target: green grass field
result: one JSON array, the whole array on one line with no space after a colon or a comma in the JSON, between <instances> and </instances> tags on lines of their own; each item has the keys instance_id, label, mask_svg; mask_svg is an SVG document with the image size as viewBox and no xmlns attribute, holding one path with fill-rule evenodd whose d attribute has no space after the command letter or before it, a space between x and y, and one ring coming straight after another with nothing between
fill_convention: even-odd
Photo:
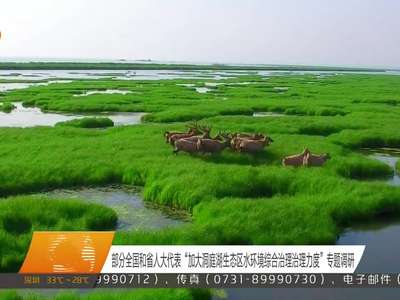
<instances>
[{"instance_id":1,"label":"green grass field","mask_svg":"<svg viewBox=\"0 0 400 300\"><path fill-rule=\"evenodd\" d=\"M114 123L111 119L102 117L83 117L85 118L69 120L71 121L58 122L55 126L67 126L81 128L100 128L113 127Z\"/></svg>"},{"instance_id":2,"label":"green grass field","mask_svg":"<svg viewBox=\"0 0 400 300\"><path fill-rule=\"evenodd\" d=\"M385 75L349 75L319 76L314 75L261 77L253 75L217 81L209 80L164 80L146 81L86 80L36 87L5 93L1 101L23 101L24 105L38 106L44 110L71 112L132 111L147 112L141 125L115 127L99 130L66 126L0 129L0 195L5 196L66 187L120 183L144 186L144 201L185 209L193 213L193 222L178 228L151 232L137 231L116 233L115 244L333 244L343 228L359 221L371 220L381 215L398 215L400 211L400 188L384 184L384 179L393 172L389 167L360 153L361 148L393 147L400 148L400 77ZM193 120L211 126L214 134L220 131L261 132L273 137L274 143L256 156L241 154L226 150L220 155L173 155L171 146L165 143L163 135L164 130L186 130L185 123ZM299 168L283 167L280 162L284 156L300 152L306 147L317 153L329 153L332 158L323 168ZM132 94L94 95L76 97L72 96L88 90L117 89L130 90ZM28 243L22 243L12 234L7 234L7 240L0 241L0 250L10 243L17 243L15 253L20 259ZM75 229L82 228L83 221L72 222L66 217L64 226ZM253 117L253 112L275 112L284 116ZM19 267L21 259L8 263L2 270ZM209 87L208 93L197 93L195 87ZM2 217L9 214L9 220L13 219L13 213L0 209ZM25 219L34 220L33 216L27 215ZM189 88L181 84L196 84ZM37 200L25 199L32 204ZM26 232L25 242L30 238Z\"/></svg>"}]
</instances>

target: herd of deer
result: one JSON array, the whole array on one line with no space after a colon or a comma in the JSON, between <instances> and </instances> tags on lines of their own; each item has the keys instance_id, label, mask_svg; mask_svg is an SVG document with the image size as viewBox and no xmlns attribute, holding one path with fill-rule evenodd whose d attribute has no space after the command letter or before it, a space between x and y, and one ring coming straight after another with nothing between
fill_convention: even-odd
<instances>
[{"instance_id":1,"label":"herd of deer","mask_svg":"<svg viewBox=\"0 0 400 300\"><path fill-rule=\"evenodd\" d=\"M166 131L164 135L166 142L174 147L173 153L176 154L181 151L192 154L197 153L206 153L217 154L226 148L230 147L234 151L245 153L256 153L261 151L267 146L271 144L274 141L269 137L259 133L252 134L250 133L220 133L212 139L211 134L211 128L194 123L188 126L188 132L172 132ZM295 155L286 157L282 160L283 166L322 166L329 158L329 154L316 155L311 153L307 148L302 153Z\"/></svg>"},{"instance_id":2,"label":"herd of deer","mask_svg":"<svg viewBox=\"0 0 400 300\"><path fill-rule=\"evenodd\" d=\"M220 133L212 139L211 134L211 128L199 125L195 124L188 126L188 132L165 132L164 135L167 143L171 144L174 148L174 153L177 153L181 151L189 153L219 153L226 148L229 147L238 152L255 153L261 151L273 141L270 137L259 134L254 134L236 133L232 134L226 133Z\"/></svg>"}]
</instances>

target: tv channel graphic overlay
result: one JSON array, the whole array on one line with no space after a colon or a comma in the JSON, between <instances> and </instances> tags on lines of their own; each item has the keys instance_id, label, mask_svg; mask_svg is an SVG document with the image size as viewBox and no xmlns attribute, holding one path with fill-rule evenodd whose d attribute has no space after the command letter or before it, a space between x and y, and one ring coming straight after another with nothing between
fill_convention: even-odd
<instances>
[{"instance_id":1,"label":"tv channel graphic overlay","mask_svg":"<svg viewBox=\"0 0 400 300\"><path fill-rule=\"evenodd\" d=\"M51 273L67 274L80 273L96 274L101 273L215 273L221 272L235 273L353 273L361 259L365 246L262 246L236 245L214 246L184 245L112 245L114 232L34 232L28 253L20 270L20 274L34 273L38 274Z\"/></svg>"},{"instance_id":2,"label":"tv channel graphic overlay","mask_svg":"<svg viewBox=\"0 0 400 300\"><path fill-rule=\"evenodd\" d=\"M81 273L95 274L100 273L110 250L114 235L114 232L34 232L32 240L26 257L20 271L21 274L33 273L37 274L52 273L66 274Z\"/></svg>"},{"instance_id":3,"label":"tv channel graphic overlay","mask_svg":"<svg viewBox=\"0 0 400 300\"><path fill-rule=\"evenodd\" d=\"M0 287L21 288L93 288L97 287L114 288L157 287L214 287L218 288L229 287L282 287L282 283L287 287L345 287L355 272L365 250L365 246L359 245L286 246L212 245L112 245L115 232L34 232L30 247L19 274L0 274L1 283Z\"/></svg>"}]
</instances>

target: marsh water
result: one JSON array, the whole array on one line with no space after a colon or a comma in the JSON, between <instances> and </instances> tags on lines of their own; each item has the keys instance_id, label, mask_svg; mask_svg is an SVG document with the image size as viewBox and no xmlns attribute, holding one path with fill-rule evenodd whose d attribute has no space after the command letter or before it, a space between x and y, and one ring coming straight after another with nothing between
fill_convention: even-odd
<instances>
[{"instance_id":1,"label":"marsh water","mask_svg":"<svg viewBox=\"0 0 400 300\"><path fill-rule=\"evenodd\" d=\"M398 273L400 270L400 260L399 256L400 250L400 219L386 219L368 223L361 224L347 229L340 235L336 243L338 245L367 245L362 259L356 271L360 273ZM213 299L242 300L275 299L302 299L300 300L317 299L334 300L339 299L343 300L358 299L370 300L381 299L398 299L399 291L395 289L302 289L295 288L291 289L226 289L224 297L214 295ZM364 154L387 164L393 168L393 175L385 180L388 185L400 186L400 176L396 173L395 168L396 163L400 158L400 149L367 149L363 151Z\"/></svg>"},{"instance_id":2,"label":"marsh water","mask_svg":"<svg viewBox=\"0 0 400 300\"><path fill-rule=\"evenodd\" d=\"M141 229L146 230L154 230L169 227L173 227L181 225L190 220L190 216L183 212L174 210L164 207L158 207L154 205L145 203L138 188L125 186L110 186L106 187L96 187L76 189L64 189L56 190L40 194L38 195L44 195L50 198L61 199L83 199L81 200L102 204L111 208L118 214L118 221L117 230L121 231L125 231Z\"/></svg>"},{"instance_id":3,"label":"marsh water","mask_svg":"<svg viewBox=\"0 0 400 300\"><path fill-rule=\"evenodd\" d=\"M55 83L68 83L72 81L70 80L48 80L50 81L40 82L16 82L0 83L0 92L3 92L11 90L24 89L33 86L43 86ZM0 74L0 78L1 80L1 76Z\"/></svg>"},{"instance_id":4,"label":"marsh water","mask_svg":"<svg viewBox=\"0 0 400 300\"><path fill-rule=\"evenodd\" d=\"M247 71L222 71L200 70L191 71L171 70L77 70L73 71L67 70L22 70L12 71L0 70L0 79L11 80L21 80L38 81L60 79L102 79L109 78L121 80L148 80L171 79L219 79L236 77L241 74L247 74Z\"/></svg>"},{"instance_id":5,"label":"marsh water","mask_svg":"<svg viewBox=\"0 0 400 300\"><path fill-rule=\"evenodd\" d=\"M114 121L114 125L117 126L130 125L139 124L144 113L115 113L83 114L66 114L47 112L42 112L39 108L33 107L24 107L21 102L12 103L17 107L9 113L0 112L0 127L22 127L45 126L53 126L57 123L75 119L79 119L85 117L107 117Z\"/></svg>"},{"instance_id":6,"label":"marsh water","mask_svg":"<svg viewBox=\"0 0 400 300\"><path fill-rule=\"evenodd\" d=\"M207 70L119 70L17 70L13 71L7 70L0 70L0 80L39 81L69 80L74 79L102 79L109 78L121 80L148 80L171 79L210 79L217 80L229 78L234 78L243 75L260 75L265 77L272 76L297 75L313 74L322 77L346 73L356 73L358 74L366 72L342 72L320 71L264 71L230 70L225 71ZM381 74L400 75L400 71L388 71L386 72L377 72ZM367 72L367 74L374 74L374 72Z\"/></svg>"},{"instance_id":7,"label":"marsh water","mask_svg":"<svg viewBox=\"0 0 400 300\"><path fill-rule=\"evenodd\" d=\"M389 185L398 186L400 186L400 176L398 172L396 170L396 164L397 162L400 158L400 149L387 148L384 148L380 149L364 149L363 152L368 155L372 158L376 159L390 166L393 170L393 176L389 177L386 181Z\"/></svg>"},{"instance_id":8,"label":"marsh water","mask_svg":"<svg viewBox=\"0 0 400 300\"><path fill-rule=\"evenodd\" d=\"M78 94L74 95L74 97L83 97L91 95L106 94L120 94L122 95L131 94L132 92L128 90L106 89L108 90L95 90L84 92L86 93Z\"/></svg>"}]
</instances>

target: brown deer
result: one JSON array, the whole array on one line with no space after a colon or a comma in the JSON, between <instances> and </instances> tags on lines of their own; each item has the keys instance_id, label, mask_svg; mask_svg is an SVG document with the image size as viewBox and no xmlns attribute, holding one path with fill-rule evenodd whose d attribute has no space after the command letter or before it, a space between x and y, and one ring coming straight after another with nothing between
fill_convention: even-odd
<instances>
[{"instance_id":1,"label":"brown deer","mask_svg":"<svg viewBox=\"0 0 400 300\"><path fill-rule=\"evenodd\" d=\"M187 125L185 126L189 129L188 130L187 132L175 132L165 131L164 133L164 137L166 141L166 143L170 143L170 140L172 136L177 135L187 135L191 136L195 134L199 134L201 133L199 128L200 126L196 123L198 122L194 122Z\"/></svg>"},{"instance_id":2,"label":"brown deer","mask_svg":"<svg viewBox=\"0 0 400 300\"><path fill-rule=\"evenodd\" d=\"M166 143L169 143L169 140L172 135L179 134L186 134L182 132L175 132L165 131L164 133L164 137L166 141ZM191 133L190 132L190 130L188 130L187 134Z\"/></svg>"},{"instance_id":3,"label":"brown deer","mask_svg":"<svg viewBox=\"0 0 400 300\"><path fill-rule=\"evenodd\" d=\"M282 161L283 166L292 166L296 167L303 166L304 160L304 159L310 152L308 148L305 148L302 153L285 157Z\"/></svg>"},{"instance_id":4,"label":"brown deer","mask_svg":"<svg viewBox=\"0 0 400 300\"><path fill-rule=\"evenodd\" d=\"M180 139L180 140L175 141L175 147L173 153L176 154L181 151L192 154L195 153L199 152L198 148L197 143L184 139Z\"/></svg>"},{"instance_id":5,"label":"brown deer","mask_svg":"<svg viewBox=\"0 0 400 300\"><path fill-rule=\"evenodd\" d=\"M235 151L239 151L239 146L242 141L249 140L262 140L266 137L263 134L259 133L252 134L246 133L235 133L232 135L231 142L231 148ZM268 138L271 142L272 142L272 139Z\"/></svg>"},{"instance_id":6,"label":"brown deer","mask_svg":"<svg viewBox=\"0 0 400 300\"><path fill-rule=\"evenodd\" d=\"M197 147L199 152L206 153L211 153L216 154L221 152L227 147L229 147L230 143L230 139L228 138L224 138L223 142L217 139L199 139L197 143Z\"/></svg>"},{"instance_id":7,"label":"brown deer","mask_svg":"<svg viewBox=\"0 0 400 300\"><path fill-rule=\"evenodd\" d=\"M262 139L256 139L258 140L249 139L241 139L236 146L238 151L241 152L254 153L262 151L264 147L270 145L273 141L270 137L266 136Z\"/></svg>"},{"instance_id":8,"label":"brown deer","mask_svg":"<svg viewBox=\"0 0 400 300\"><path fill-rule=\"evenodd\" d=\"M330 157L329 153L318 155L310 153L309 153L304 157L303 161L303 165L306 166L323 166Z\"/></svg>"},{"instance_id":9,"label":"brown deer","mask_svg":"<svg viewBox=\"0 0 400 300\"><path fill-rule=\"evenodd\" d=\"M202 127L203 133L200 135L196 135L184 138L185 140L190 141L196 143L197 143L199 139L211 139L210 132L211 132L211 128L207 127Z\"/></svg>"},{"instance_id":10,"label":"brown deer","mask_svg":"<svg viewBox=\"0 0 400 300\"><path fill-rule=\"evenodd\" d=\"M234 132L233 137L240 138L250 139L254 140L263 139L264 137L264 135L260 133L235 133Z\"/></svg>"},{"instance_id":11,"label":"brown deer","mask_svg":"<svg viewBox=\"0 0 400 300\"><path fill-rule=\"evenodd\" d=\"M190 129L189 133L172 135L169 139L169 144L174 145L176 140L178 140L184 138L184 139L191 138L193 137L193 141L197 141L197 138L205 136L206 138L210 136L211 128L209 127L199 125L196 123L192 123L194 124L189 127Z\"/></svg>"}]
</instances>

